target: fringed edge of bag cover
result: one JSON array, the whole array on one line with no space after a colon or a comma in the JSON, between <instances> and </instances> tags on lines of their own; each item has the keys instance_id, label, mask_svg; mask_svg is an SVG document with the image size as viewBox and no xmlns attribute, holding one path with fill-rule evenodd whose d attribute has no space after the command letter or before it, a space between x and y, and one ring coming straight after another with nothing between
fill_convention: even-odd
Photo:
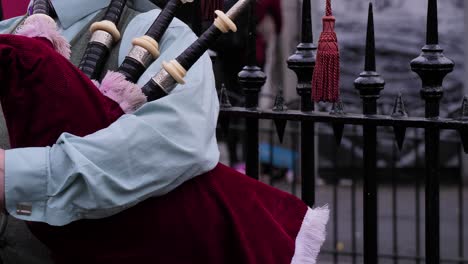
<instances>
[{"instance_id":1,"label":"fringed edge of bag cover","mask_svg":"<svg viewBox=\"0 0 468 264\"><path fill-rule=\"evenodd\" d=\"M103 94L119 104L123 111L128 114L132 113L135 111L145 103L147 102L147 99L139 86L126 80L125 76L119 72L108 71L108 72L98 87Z\"/></svg>"},{"instance_id":2,"label":"fringed edge of bag cover","mask_svg":"<svg viewBox=\"0 0 468 264\"><path fill-rule=\"evenodd\" d=\"M295 247L295 252L291 264L315 264L317 260L318 255L326 237L326 225L329 219L329 209L327 205L323 207L314 209L308 208L302 224L298 234L296 238Z\"/></svg>"},{"instance_id":3,"label":"fringed edge of bag cover","mask_svg":"<svg viewBox=\"0 0 468 264\"><path fill-rule=\"evenodd\" d=\"M60 34L57 28L55 21L51 18L45 15L41 14L36 14L28 17L21 26L17 29L16 34L28 37L42 37L48 39L52 44L55 50L60 54L69 60L71 54L70 45L66 39Z\"/></svg>"}]
</instances>

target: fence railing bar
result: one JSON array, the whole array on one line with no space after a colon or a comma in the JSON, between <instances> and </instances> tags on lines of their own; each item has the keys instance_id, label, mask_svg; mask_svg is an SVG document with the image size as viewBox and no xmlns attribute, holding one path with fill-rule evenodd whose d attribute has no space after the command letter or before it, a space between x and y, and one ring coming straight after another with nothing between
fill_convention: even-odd
<instances>
[{"instance_id":1,"label":"fence railing bar","mask_svg":"<svg viewBox=\"0 0 468 264\"><path fill-rule=\"evenodd\" d=\"M420 199L420 189L421 191L420 184L420 178L418 175L415 180L415 214L416 212L415 221L415 230L416 252L416 264L419 264L421 260L421 238L420 229L421 231L420 222L421 218ZM415 153L416 157L415 158L416 166L420 164L421 164L421 158L418 150ZM419 140L415 140L414 143L414 150L415 148L416 150L420 143ZM418 130L414 128L415 137L417 138Z\"/></svg>"},{"instance_id":2,"label":"fence railing bar","mask_svg":"<svg viewBox=\"0 0 468 264\"><path fill-rule=\"evenodd\" d=\"M293 195L297 196L297 183L299 167L300 165L296 155L293 152L293 155L291 155L291 163L293 166L292 171L293 169L291 192ZM292 149L298 149L298 134L296 133L291 133Z\"/></svg>"},{"instance_id":3,"label":"fence railing bar","mask_svg":"<svg viewBox=\"0 0 468 264\"><path fill-rule=\"evenodd\" d=\"M338 192L337 190L339 181L338 168L337 170L338 164L336 163L337 159L337 151L339 150L337 150L333 152L333 154L335 162L334 164L335 168L335 172L333 175L333 190L332 188L333 197L332 199L333 203L333 245L335 249L337 249L339 240L338 233L338 221L339 217L338 202ZM335 264L339 261L337 252L333 255L333 263Z\"/></svg>"},{"instance_id":4,"label":"fence railing bar","mask_svg":"<svg viewBox=\"0 0 468 264\"><path fill-rule=\"evenodd\" d=\"M411 117L399 119L384 115L377 115L367 116L359 114L352 114L348 113L342 116L333 115L326 112L311 111L305 112L294 110L289 110L281 113L270 110L251 110L239 107L234 107L227 109L221 109L220 114L221 117L227 116L236 117L246 117L269 120L276 119L282 119L292 121L306 121L318 123L340 123L350 125L370 125L382 127L392 127L396 125L408 128L432 128L440 130L459 130L468 129L468 121L438 117L439 118Z\"/></svg>"},{"instance_id":5,"label":"fence railing bar","mask_svg":"<svg viewBox=\"0 0 468 264\"><path fill-rule=\"evenodd\" d=\"M435 129L426 129L425 141L426 151L425 155L426 167L425 201L426 211L425 223L426 248L427 264L436 264L440 263L440 222L439 187L440 181L439 176L440 166L439 162L440 144L439 146L440 135L439 131Z\"/></svg>"},{"instance_id":6,"label":"fence railing bar","mask_svg":"<svg viewBox=\"0 0 468 264\"><path fill-rule=\"evenodd\" d=\"M393 140L394 138L390 132L380 131L379 134L379 140ZM231 124L229 127L230 130L235 131L245 131L245 124ZM343 136L345 138L354 139L358 137L358 132L350 132L345 130ZM451 138L442 138L441 141L443 144L448 143L458 143L461 141L457 138ZM332 136L332 134L328 132L324 129L316 131L316 136ZM295 134L299 138L300 129L288 128L285 133ZM419 140L420 138L416 138L413 134L409 134L405 136L405 140L412 141ZM270 129L265 127L259 127L259 134L266 133L270 133ZM221 126L218 126L219 132L223 132L223 128ZM220 121L220 123L224 119L225 115ZM350 145L353 142L350 140ZM450 131L449 129L444 131ZM352 125L355 126L357 125Z\"/></svg>"},{"instance_id":7,"label":"fence railing bar","mask_svg":"<svg viewBox=\"0 0 468 264\"><path fill-rule=\"evenodd\" d=\"M460 169L460 173L458 179L458 186L457 190L458 194L458 231L459 229L458 243L459 247L458 248L458 256L460 259L464 259L464 231L465 233L464 225L465 227L464 218L464 191L463 174L462 161L463 163L461 156L459 158ZM461 146L458 151L461 153Z\"/></svg>"},{"instance_id":8,"label":"fence railing bar","mask_svg":"<svg viewBox=\"0 0 468 264\"><path fill-rule=\"evenodd\" d=\"M352 255L352 263L355 264L357 263L357 237L356 239L357 232L356 227L357 229L356 218L356 191L357 183L356 185L357 180L358 180L356 176L353 176L352 180L351 191L351 226L352 244L351 246L353 254ZM356 143L353 139L351 148L352 152L351 151L352 155L351 160L352 158L352 164L354 164L356 159L354 154L356 150ZM353 125L352 129L355 134L357 129L357 128Z\"/></svg>"},{"instance_id":9,"label":"fence railing bar","mask_svg":"<svg viewBox=\"0 0 468 264\"><path fill-rule=\"evenodd\" d=\"M425 118L437 120L440 115L440 101L443 96L443 90L442 86L443 80L447 74L453 71L454 65L453 61L445 57L443 53L443 49L438 45L438 21L437 0L428 0L427 20L426 44L422 49L422 54L411 62L411 69L418 74L422 81L421 97L425 102ZM425 226L426 252L427 264L440 264L440 206L439 202L440 164L439 158L440 144L440 131L438 127L425 127L425 149L426 175L425 180L426 184L425 199L426 214L425 218L426 222Z\"/></svg>"},{"instance_id":10,"label":"fence railing bar","mask_svg":"<svg viewBox=\"0 0 468 264\"><path fill-rule=\"evenodd\" d=\"M364 216L364 264L378 263L377 255L378 253L378 208L377 204L378 198L377 192L376 157L377 153L376 152L377 136L376 127L369 126L365 126L363 134L364 142L363 146L364 164L364 182L363 186Z\"/></svg>"},{"instance_id":11,"label":"fence railing bar","mask_svg":"<svg viewBox=\"0 0 468 264\"><path fill-rule=\"evenodd\" d=\"M309 112L314 110L314 105L311 99L311 92L312 74L315 66L316 56L316 47L313 43L312 32L311 5L310 0L304 0L302 7L302 37L301 42L297 47L296 52L287 60L288 68L294 71L297 75L298 81L296 90L301 98L301 113ZM302 199L307 205L312 206L315 204L315 140L315 123L310 120L297 120L301 121L300 150L300 170L302 182ZM281 115L287 112L276 112L272 110L272 112Z\"/></svg>"},{"instance_id":12,"label":"fence railing bar","mask_svg":"<svg viewBox=\"0 0 468 264\"><path fill-rule=\"evenodd\" d=\"M397 215L398 209L397 194L398 196L397 189L397 181L399 176L399 172L397 168L397 148L396 144L392 144L392 200L392 229L393 233L392 238L393 242L392 247L394 257L393 259L393 263L396 264L399 262L397 256L399 255L398 244L398 220Z\"/></svg>"},{"instance_id":13,"label":"fence railing bar","mask_svg":"<svg viewBox=\"0 0 468 264\"><path fill-rule=\"evenodd\" d=\"M255 14L256 2L252 0L249 7L248 25L249 23L248 36L248 65L244 67L238 75L239 83L243 89L245 96L245 109L255 110L258 106L258 96L262 86L266 83L266 76L256 64L256 27ZM254 117L247 117L245 118L247 132L245 136L246 156L246 174L255 179L259 179L259 119Z\"/></svg>"},{"instance_id":14,"label":"fence railing bar","mask_svg":"<svg viewBox=\"0 0 468 264\"><path fill-rule=\"evenodd\" d=\"M378 257L378 206L377 161L377 127L368 123L363 125L363 153L364 167L363 177L364 181L363 185L364 235L364 264L378 264ZM355 87L359 92L362 102L363 115L368 116L372 116L377 114L377 101L380 96L380 92L384 89L385 82L376 71L375 60L375 49L373 11L372 3L369 3L369 9L366 42L366 61L364 70L354 82ZM374 58L367 58L370 56Z\"/></svg>"},{"instance_id":15,"label":"fence railing bar","mask_svg":"<svg viewBox=\"0 0 468 264\"><path fill-rule=\"evenodd\" d=\"M307 204L312 207L315 203L315 187L316 183L315 160L315 124L305 121L301 123L300 148L300 160L301 168L300 170L302 182L301 189L302 187L302 200Z\"/></svg>"},{"instance_id":16,"label":"fence railing bar","mask_svg":"<svg viewBox=\"0 0 468 264\"><path fill-rule=\"evenodd\" d=\"M271 165L273 165L274 161L274 157L275 153L273 149L274 143L274 126L273 122L270 123L269 136L269 158L269 164ZM274 186L274 180L273 169L271 168L271 174L269 178L269 185ZM270 166L272 167L274 166Z\"/></svg>"},{"instance_id":17,"label":"fence railing bar","mask_svg":"<svg viewBox=\"0 0 468 264\"><path fill-rule=\"evenodd\" d=\"M251 177L255 179L259 179L259 154L258 145L259 141L258 134L258 127L259 125L258 120L249 118L245 119L247 129L245 136L245 147L247 148L246 153L246 174Z\"/></svg>"}]
</instances>

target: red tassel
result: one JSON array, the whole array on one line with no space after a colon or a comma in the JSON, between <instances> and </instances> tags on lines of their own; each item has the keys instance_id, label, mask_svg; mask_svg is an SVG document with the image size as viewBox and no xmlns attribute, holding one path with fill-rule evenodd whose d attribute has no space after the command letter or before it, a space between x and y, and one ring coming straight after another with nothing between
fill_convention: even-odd
<instances>
[{"instance_id":1,"label":"red tassel","mask_svg":"<svg viewBox=\"0 0 468 264\"><path fill-rule=\"evenodd\" d=\"M214 21L214 20L216 16L213 11L219 10L223 11L223 0L201 0L201 12L203 20Z\"/></svg>"},{"instance_id":2,"label":"red tassel","mask_svg":"<svg viewBox=\"0 0 468 264\"><path fill-rule=\"evenodd\" d=\"M323 101L328 102L335 102L339 97L339 84L340 72L339 49L336 34L334 30L335 24L335 18L332 14L331 5L331 0L327 0L326 5L326 14L323 18L323 30L320 36L315 67L313 75L312 92L312 97L315 102Z\"/></svg>"}]
</instances>

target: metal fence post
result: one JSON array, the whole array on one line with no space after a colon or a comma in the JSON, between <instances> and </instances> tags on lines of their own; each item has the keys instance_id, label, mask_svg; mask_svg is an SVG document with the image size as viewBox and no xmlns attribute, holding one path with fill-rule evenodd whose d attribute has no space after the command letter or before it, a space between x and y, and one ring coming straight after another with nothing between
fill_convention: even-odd
<instances>
[{"instance_id":1,"label":"metal fence post","mask_svg":"<svg viewBox=\"0 0 468 264\"><path fill-rule=\"evenodd\" d=\"M431 119L437 119L439 116L439 107L440 101L443 95L442 83L445 76L453 70L454 64L451 60L445 57L441 48L438 44L438 21L437 0L428 0L427 29L426 44L422 49L422 54L411 62L411 69L420 76L422 83L421 97L425 102L425 117ZM436 128L427 128L425 131L425 150L426 172L426 190L425 195L426 217L426 263L431 264L435 264L440 262L440 227L439 223L440 217L439 206L439 172L440 168L439 159L440 131Z\"/></svg>"},{"instance_id":2,"label":"metal fence post","mask_svg":"<svg viewBox=\"0 0 468 264\"><path fill-rule=\"evenodd\" d=\"M255 9L256 1L251 1L250 4L248 37L248 63L238 75L239 82L245 94L245 106L247 109L254 110L258 108L258 96L262 86L266 83L266 76L258 66L256 66L256 28ZM246 118L246 131L244 143L246 147L246 174L251 177L257 179L259 178L259 120L256 118Z\"/></svg>"},{"instance_id":3,"label":"metal fence post","mask_svg":"<svg viewBox=\"0 0 468 264\"><path fill-rule=\"evenodd\" d=\"M378 263L377 252L378 254L378 228L377 205L378 201L377 190L377 170L376 166L377 162L377 130L376 126L368 125L363 125L363 132L364 179L363 195L364 207L364 264L374 264ZM377 100L380 96L380 92L384 89L385 82L376 71L375 54L374 28L372 3L370 3L369 8L368 23L366 43L365 69L355 81L355 88L359 91L363 106L363 115L370 116L377 114Z\"/></svg>"},{"instance_id":4,"label":"metal fence post","mask_svg":"<svg viewBox=\"0 0 468 264\"><path fill-rule=\"evenodd\" d=\"M302 35L301 42L297 47L296 53L289 57L288 62L288 67L296 73L298 79L297 92L301 98L301 111L306 112L314 110L314 105L311 99L312 77L316 59L316 47L313 43L311 12L311 4L310 0L303 0L302 13ZM315 202L315 144L314 140L315 134L315 124L312 122L302 121L301 126L300 154L301 160L302 194L303 201L310 206L313 206Z\"/></svg>"}]
</instances>

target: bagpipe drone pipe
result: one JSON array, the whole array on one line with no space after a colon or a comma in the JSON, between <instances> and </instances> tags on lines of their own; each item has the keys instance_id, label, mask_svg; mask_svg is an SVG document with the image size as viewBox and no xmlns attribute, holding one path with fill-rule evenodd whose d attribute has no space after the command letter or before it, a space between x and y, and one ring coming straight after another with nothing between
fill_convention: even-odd
<instances>
[{"instance_id":1,"label":"bagpipe drone pipe","mask_svg":"<svg viewBox=\"0 0 468 264\"><path fill-rule=\"evenodd\" d=\"M57 263L314 263L325 237L325 225L328 219L328 208L311 209L296 197L254 180L219 163L213 170L192 179L166 195L147 199L124 211L103 219L95 220L81 220L62 227L52 226L42 223L29 223L29 227L42 242L49 247ZM53 145L62 132L66 132L79 136L89 135L108 126L125 113L120 103L107 97L96 88L97 84L55 50L54 42L41 37L32 38L14 35L0 35L0 59L3 65L0 70L0 81L3 85L0 95L12 147L39 147ZM141 90L149 102L168 95L176 85L185 83L183 77L216 38L224 32L235 31L236 27L232 20L249 5L250 0L240 0L226 14L216 10L217 17L213 25L195 42L173 61L163 63L163 67ZM133 66L139 59L128 55L131 67L120 67L119 71L124 77L126 68L137 69L131 72L142 72ZM123 81L134 90L135 86L127 76ZM111 85L112 81L104 78L99 87ZM145 43L143 48L151 49L150 43Z\"/></svg>"}]
</instances>

